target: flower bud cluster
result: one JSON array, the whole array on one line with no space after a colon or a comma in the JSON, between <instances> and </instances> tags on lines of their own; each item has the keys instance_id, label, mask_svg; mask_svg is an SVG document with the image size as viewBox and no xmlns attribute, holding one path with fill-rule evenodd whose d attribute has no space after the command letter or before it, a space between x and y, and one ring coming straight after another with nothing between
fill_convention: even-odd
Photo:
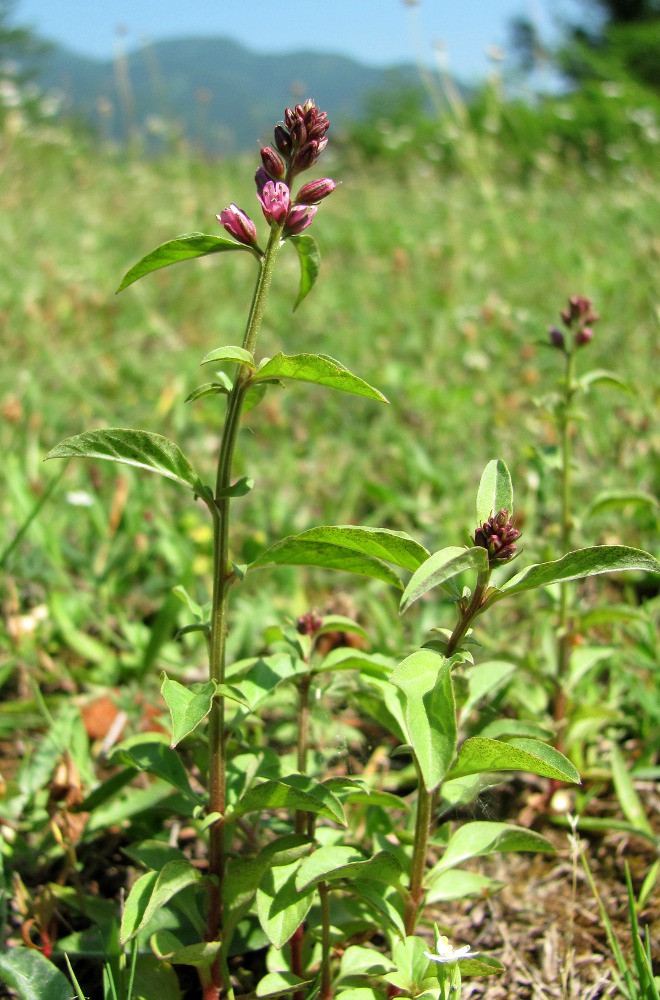
<instances>
[{"instance_id":1,"label":"flower bud cluster","mask_svg":"<svg viewBox=\"0 0 660 1000\"><path fill-rule=\"evenodd\" d=\"M475 533L474 540L475 546L484 547L488 552L489 562L491 566L511 560L516 551L515 543L521 536L521 532L514 527L509 517L507 509L502 509L496 515L492 516L479 527Z\"/></svg>"},{"instance_id":2,"label":"flower bud cluster","mask_svg":"<svg viewBox=\"0 0 660 1000\"><path fill-rule=\"evenodd\" d=\"M296 626L298 633L302 635L313 636L322 628L323 620L321 616L315 611L311 611L302 615L297 619Z\"/></svg>"},{"instance_id":3,"label":"flower bud cluster","mask_svg":"<svg viewBox=\"0 0 660 1000\"><path fill-rule=\"evenodd\" d=\"M266 147L261 150L261 165L255 175L257 194L265 219L270 226L283 227L283 238L299 234L311 224L319 202L332 193L337 184L328 177L304 184L292 200L290 188L292 180L300 173L314 165L328 142L327 133L330 124L326 113L318 110L311 99L302 104L285 110L283 123L276 125L274 132L275 148ZM233 237L245 245L258 250L256 227L250 218L234 204L217 216L218 220Z\"/></svg>"},{"instance_id":4,"label":"flower bud cluster","mask_svg":"<svg viewBox=\"0 0 660 1000\"><path fill-rule=\"evenodd\" d=\"M561 321L565 328L573 334L574 343L576 347L582 347L589 343L593 337L592 324L598 321L599 315L592 308L591 300L582 296L571 296L568 301L568 307L560 312ZM561 350L566 351L566 343L565 336L562 330L555 326L551 326L548 331L551 344Z\"/></svg>"}]
</instances>

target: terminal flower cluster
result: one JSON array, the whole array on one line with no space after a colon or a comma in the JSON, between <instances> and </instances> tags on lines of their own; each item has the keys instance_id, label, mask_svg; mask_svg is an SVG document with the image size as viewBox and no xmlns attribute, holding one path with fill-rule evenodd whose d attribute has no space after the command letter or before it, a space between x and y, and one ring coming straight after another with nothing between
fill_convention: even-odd
<instances>
[{"instance_id":1,"label":"terminal flower cluster","mask_svg":"<svg viewBox=\"0 0 660 1000\"><path fill-rule=\"evenodd\" d=\"M261 165L255 175L257 194L264 217L269 225L281 229L283 238L299 235L310 225L317 211L319 202L332 193L337 184L329 178L323 178L303 184L295 196L291 196L291 184L297 175L314 166L328 142L327 133L330 124L326 113L317 109L311 99L302 104L285 110L283 123L276 125L274 132L274 147L264 147L261 151ZM215 218L240 243L259 251L256 226L250 217L233 202Z\"/></svg>"},{"instance_id":2,"label":"terminal flower cluster","mask_svg":"<svg viewBox=\"0 0 660 1000\"><path fill-rule=\"evenodd\" d=\"M599 314L592 310L592 300L583 296L573 296L569 298L568 307L560 312L560 316L563 326L574 335L575 347L582 347L589 343L593 337L592 325L599 320ZM548 331L551 343L554 347L566 351L565 335L562 330L555 326L551 326Z\"/></svg>"},{"instance_id":3,"label":"terminal flower cluster","mask_svg":"<svg viewBox=\"0 0 660 1000\"><path fill-rule=\"evenodd\" d=\"M474 541L475 546L483 547L488 551L489 563L492 566L511 560L516 551L515 543L521 536L521 532L514 527L509 517L508 511L503 509L483 523L475 532Z\"/></svg>"}]
</instances>

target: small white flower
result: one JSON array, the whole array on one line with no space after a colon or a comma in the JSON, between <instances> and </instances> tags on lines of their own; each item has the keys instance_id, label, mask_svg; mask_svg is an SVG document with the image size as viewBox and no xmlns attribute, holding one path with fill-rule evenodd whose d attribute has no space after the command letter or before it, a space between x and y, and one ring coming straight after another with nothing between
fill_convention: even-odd
<instances>
[{"instance_id":1,"label":"small white flower","mask_svg":"<svg viewBox=\"0 0 660 1000\"><path fill-rule=\"evenodd\" d=\"M456 962L460 959L475 957L479 952L472 952L469 945L463 946L459 948L454 948L449 942L447 936L442 936L438 938L436 946L436 953L424 952L425 957L432 961L443 964Z\"/></svg>"}]
</instances>

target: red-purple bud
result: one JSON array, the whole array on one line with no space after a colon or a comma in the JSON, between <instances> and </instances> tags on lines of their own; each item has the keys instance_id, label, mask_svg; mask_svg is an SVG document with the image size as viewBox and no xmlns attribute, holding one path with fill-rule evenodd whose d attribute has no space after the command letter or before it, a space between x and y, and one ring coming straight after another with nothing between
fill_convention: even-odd
<instances>
[{"instance_id":1,"label":"red-purple bud","mask_svg":"<svg viewBox=\"0 0 660 1000\"><path fill-rule=\"evenodd\" d=\"M233 236L241 243L247 246L256 248L258 244L257 241L257 231L254 223L245 212L232 203L228 208L223 209L220 214L216 216L219 223Z\"/></svg>"},{"instance_id":2,"label":"red-purple bud","mask_svg":"<svg viewBox=\"0 0 660 1000\"><path fill-rule=\"evenodd\" d=\"M286 168L284 162L279 154L270 147L265 147L261 149L261 156L263 167L265 171L272 180L279 181L285 177Z\"/></svg>"},{"instance_id":3,"label":"red-purple bud","mask_svg":"<svg viewBox=\"0 0 660 1000\"><path fill-rule=\"evenodd\" d=\"M322 618L316 611L312 611L300 616L297 620L296 627L299 634L304 635L312 636L321 629L323 622Z\"/></svg>"},{"instance_id":4,"label":"red-purple bud","mask_svg":"<svg viewBox=\"0 0 660 1000\"><path fill-rule=\"evenodd\" d=\"M284 231L284 236L294 236L299 234L310 225L317 210L316 206L298 205L294 205L288 213Z\"/></svg>"},{"instance_id":5,"label":"red-purple bud","mask_svg":"<svg viewBox=\"0 0 660 1000\"><path fill-rule=\"evenodd\" d=\"M276 124L274 131L274 138L275 144L278 150L284 157L288 159L292 151L293 147L292 140L289 132L282 124Z\"/></svg>"},{"instance_id":6,"label":"red-purple bud","mask_svg":"<svg viewBox=\"0 0 660 1000\"><path fill-rule=\"evenodd\" d=\"M514 528L507 510L502 509L496 515L491 517L479 527L475 533L474 542L475 546L483 547L488 551L489 563L492 566L508 561L512 558L516 550L515 542L520 538L521 532Z\"/></svg>"},{"instance_id":7,"label":"red-purple bud","mask_svg":"<svg viewBox=\"0 0 660 1000\"><path fill-rule=\"evenodd\" d=\"M565 340L563 332L554 326L549 327L548 332L551 344L556 348L563 350L565 349Z\"/></svg>"},{"instance_id":8,"label":"red-purple bud","mask_svg":"<svg viewBox=\"0 0 660 1000\"><path fill-rule=\"evenodd\" d=\"M329 195L337 186L335 182L329 178L324 178L309 182L303 185L294 200L298 204L304 204L309 205L316 204Z\"/></svg>"},{"instance_id":9,"label":"red-purple bud","mask_svg":"<svg viewBox=\"0 0 660 1000\"><path fill-rule=\"evenodd\" d=\"M578 347L584 346L590 342L593 338L593 330L589 327L583 327L576 333L575 342Z\"/></svg>"}]
</instances>

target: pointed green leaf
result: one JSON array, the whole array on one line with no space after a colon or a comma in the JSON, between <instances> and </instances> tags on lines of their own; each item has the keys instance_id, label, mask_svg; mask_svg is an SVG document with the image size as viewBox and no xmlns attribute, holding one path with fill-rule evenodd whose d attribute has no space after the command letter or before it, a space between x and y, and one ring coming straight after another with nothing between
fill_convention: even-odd
<instances>
[{"instance_id":1,"label":"pointed green leaf","mask_svg":"<svg viewBox=\"0 0 660 1000\"><path fill-rule=\"evenodd\" d=\"M321 261L318 246L313 237L305 234L289 238L289 242L293 245L297 252L300 265L300 284L298 294L293 308L294 312L307 295L313 286L319 274Z\"/></svg>"},{"instance_id":2,"label":"pointed green leaf","mask_svg":"<svg viewBox=\"0 0 660 1000\"><path fill-rule=\"evenodd\" d=\"M120 940L124 945L147 924L154 914L174 896L185 888L199 881L202 877L201 873L187 861L170 861L164 865L160 872L148 872L135 883L126 901L120 929Z\"/></svg>"},{"instance_id":3,"label":"pointed green leaf","mask_svg":"<svg viewBox=\"0 0 660 1000\"><path fill-rule=\"evenodd\" d=\"M200 385L187 396L184 402L188 403L207 396L220 394L227 395L229 391L226 386L221 384L218 382L211 382Z\"/></svg>"},{"instance_id":4,"label":"pointed green leaf","mask_svg":"<svg viewBox=\"0 0 660 1000\"><path fill-rule=\"evenodd\" d=\"M204 968L209 968L214 962L222 945L221 941L206 942L190 945L182 945L175 934L165 928L154 933L150 938L150 944L156 956L177 965L187 965Z\"/></svg>"},{"instance_id":5,"label":"pointed green leaf","mask_svg":"<svg viewBox=\"0 0 660 1000\"><path fill-rule=\"evenodd\" d=\"M378 579L402 590L402 584L395 572L389 566L379 559L359 553L346 547L307 539L304 533L297 536L291 536L276 543L264 552L248 566L248 571L273 565L305 565L337 570Z\"/></svg>"},{"instance_id":6,"label":"pointed green leaf","mask_svg":"<svg viewBox=\"0 0 660 1000\"><path fill-rule=\"evenodd\" d=\"M68 980L63 973L36 949L17 946L0 953L0 983L10 987L21 1000L71 1000L72 988Z\"/></svg>"},{"instance_id":7,"label":"pointed green leaf","mask_svg":"<svg viewBox=\"0 0 660 1000\"><path fill-rule=\"evenodd\" d=\"M242 347L236 346L223 346L212 351L204 356L200 364L206 364L214 362L223 361L235 362L248 367L254 371L256 367L253 355Z\"/></svg>"},{"instance_id":8,"label":"pointed green leaf","mask_svg":"<svg viewBox=\"0 0 660 1000\"><path fill-rule=\"evenodd\" d=\"M583 516L585 520L593 516L607 511L614 510L631 505L637 507L643 506L658 507L658 501L656 497L642 491L618 490L611 490L599 493L588 506Z\"/></svg>"},{"instance_id":9,"label":"pointed green leaf","mask_svg":"<svg viewBox=\"0 0 660 1000\"><path fill-rule=\"evenodd\" d=\"M506 742L487 738L477 737L466 740L462 745L455 764L448 776L449 780L466 775L494 771L519 770L562 781L580 784L579 774L572 763L553 747L534 739L516 738Z\"/></svg>"},{"instance_id":10,"label":"pointed green leaf","mask_svg":"<svg viewBox=\"0 0 660 1000\"><path fill-rule=\"evenodd\" d=\"M505 970L505 966L498 960L490 956L481 956L474 958L459 959L458 964L460 971L462 977L469 976L477 976L482 977L486 976L499 975Z\"/></svg>"},{"instance_id":11,"label":"pointed green leaf","mask_svg":"<svg viewBox=\"0 0 660 1000\"><path fill-rule=\"evenodd\" d=\"M478 490L476 504L476 512L477 522L480 526L491 517L496 515L499 511L504 510L511 516L513 512L513 489L509 471L505 463L501 459L489 461L482 476Z\"/></svg>"},{"instance_id":12,"label":"pointed green leaf","mask_svg":"<svg viewBox=\"0 0 660 1000\"><path fill-rule=\"evenodd\" d=\"M351 886L351 894L366 903L379 922L385 921L396 934L402 939L405 935L405 928L402 916L403 906L401 896L398 890L391 886L386 886L381 882L377 882L361 876L358 881L353 882Z\"/></svg>"},{"instance_id":13,"label":"pointed green leaf","mask_svg":"<svg viewBox=\"0 0 660 1000\"><path fill-rule=\"evenodd\" d=\"M288 809L305 811L321 815L328 819L335 820L344 824L343 811L340 802L326 789L325 801L320 797L281 781L273 779L251 788L240 800L233 809L227 811L227 820L233 821L248 813L266 810ZM336 800L332 804L327 797Z\"/></svg>"},{"instance_id":14,"label":"pointed green leaf","mask_svg":"<svg viewBox=\"0 0 660 1000\"><path fill-rule=\"evenodd\" d=\"M302 891L296 886L296 874L300 865L300 861L289 865L269 869L265 873L256 895L257 912L261 926L273 946L278 950L282 948L305 919L314 901L314 893L309 889Z\"/></svg>"},{"instance_id":15,"label":"pointed green leaf","mask_svg":"<svg viewBox=\"0 0 660 1000\"><path fill-rule=\"evenodd\" d=\"M574 551L555 561L533 565L522 571L502 585L493 595L488 603L494 603L502 598L540 587L569 581L603 573L627 571L642 571L660 575L660 563L647 552L621 545L602 545Z\"/></svg>"},{"instance_id":16,"label":"pointed green leaf","mask_svg":"<svg viewBox=\"0 0 660 1000\"><path fill-rule=\"evenodd\" d=\"M472 548L465 548L450 546L431 555L412 576L401 599L400 613L405 612L408 607L431 589L446 582L466 570L475 570L483 573L488 567L488 557L486 549L476 546Z\"/></svg>"},{"instance_id":17,"label":"pointed green leaf","mask_svg":"<svg viewBox=\"0 0 660 1000\"><path fill-rule=\"evenodd\" d=\"M216 499L225 498L235 498L247 495L254 488L254 479L247 477L242 477L230 486L217 492Z\"/></svg>"},{"instance_id":18,"label":"pointed green leaf","mask_svg":"<svg viewBox=\"0 0 660 1000\"><path fill-rule=\"evenodd\" d=\"M46 460L57 458L83 457L113 461L153 471L198 493L203 489L200 479L188 461L175 443L158 434L127 428L108 428L83 433L64 440L47 454Z\"/></svg>"},{"instance_id":19,"label":"pointed green leaf","mask_svg":"<svg viewBox=\"0 0 660 1000\"><path fill-rule=\"evenodd\" d=\"M378 401L387 402L385 396L362 379L352 374L336 360L323 356L308 354L289 356L280 353L262 364L252 378L252 382L258 382L267 379L289 379L317 384Z\"/></svg>"},{"instance_id":20,"label":"pointed green leaf","mask_svg":"<svg viewBox=\"0 0 660 1000\"><path fill-rule=\"evenodd\" d=\"M170 712L172 727L172 739L170 745L173 748L197 728L210 711L214 696L216 692L216 684L212 681L202 684L193 684L189 686L185 686L176 681L170 679L163 673L161 692Z\"/></svg>"},{"instance_id":21,"label":"pointed green leaf","mask_svg":"<svg viewBox=\"0 0 660 1000\"><path fill-rule=\"evenodd\" d=\"M396 858L387 851L382 851L371 858L365 858L363 853L351 847L337 846L325 846L318 849L301 862L295 881L297 890L301 892L311 888L321 882L335 881L340 879L357 880L361 877L374 881L396 884L401 874L401 868Z\"/></svg>"},{"instance_id":22,"label":"pointed green leaf","mask_svg":"<svg viewBox=\"0 0 660 1000\"><path fill-rule=\"evenodd\" d=\"M310 541L316 541L339 546L382 560L413 572L428 559L429 553L424 547L404 532L372 527L348 525L336 525L334 526L319 526L306 531L297 537Z\"/></svg>"},{"instance_id":23,"label":"pointed green leaf","mask_svg":"<svg viewBox=\"0 0 660 1000\"><path fill-rule=\"evenodd\" d=\"M632 778L626 767L621 754L617 746L613 744L610 750L613 782L619 804L626 818L636 829L653 836L653 830L641 800L634 786Z\"/></svg>"},{"instance_id":24,"label":"pointed green leaf","mask_svg":"<svg viewBox=\"0 0 660 1000\"><path fill-rule=\"evenodd\" d=\"M191 233L182 235L161 245L144 257L126 273L117 291L120 292L143 276L156 270L175 263L215 253L231 251L246 251L254 253L250 248L225 238L198 233Z\"/></svg>"},{"instance_id":25,"label":"pointed green leaf","mask_svg":"<svg viewBox=\"0 0 660 1000\"><path fill-rule=\"evenodd\" d=\"M603 369L595 369L585 374L579 381L581 387L585 390L589 389L592 385L604 384L621 390L630 394L631 390L627 382L616 373Z\"/></svg>"},{"instance_id":26,"label":"pointed green leaf","mask_svg":"<svg viewBox=\"0 0 660 1000\"><path fill-rule=\"evenodd\" d=\"M507 661L491 660L480 663L470 670L468 678L468 693L466 699L461 707L461 719L465 719L482 698L492 694L495 690L505 684L516 671L516 665Z\"/></svg>"},{"instance_id":27,"label":"pointed green leaf","mask_svg":"<svg viewBox=\"0 0 660 1000\"><path fill-rule=\"evenodd\" d=\"M197 798L192 791L185 768L178 754L164 742L153 734L139 734L124 741L114 749L109 762L112 766L120 764L150 773L162 778L186 795L197 802Z\"/></svg>"},{"instance_id":28,"label":"pointed green leaf","mask_svg":"<svg viewBox=\"0 0 660 1000\"><path fill-rule=\"evenodd\" d=\"M547 851L554 854L554 847L546 838L532 831L504 823L477 821L463 824L450 838L440 861L428 872L425 883L430 889L441 873L455 867L472 858L497 852L501 853L521 851L532 852Z\"/></svg>"},{"instance_id":29,"label":"pointed green leaf","mask_svg":"<svg viewBox=\"0 0 660 1000\"><path fill-rule=\"evenodd\" d=\"M425 787L429 791L436 789L449 770L455 755L457 739L456 714L451 668L455 662L454 658L446 659L433 650L421 649L410 655L395 668L389 681L403 692L405 700L405 718L408 741L413 748Z\"/></svg>"}]
</instances>

